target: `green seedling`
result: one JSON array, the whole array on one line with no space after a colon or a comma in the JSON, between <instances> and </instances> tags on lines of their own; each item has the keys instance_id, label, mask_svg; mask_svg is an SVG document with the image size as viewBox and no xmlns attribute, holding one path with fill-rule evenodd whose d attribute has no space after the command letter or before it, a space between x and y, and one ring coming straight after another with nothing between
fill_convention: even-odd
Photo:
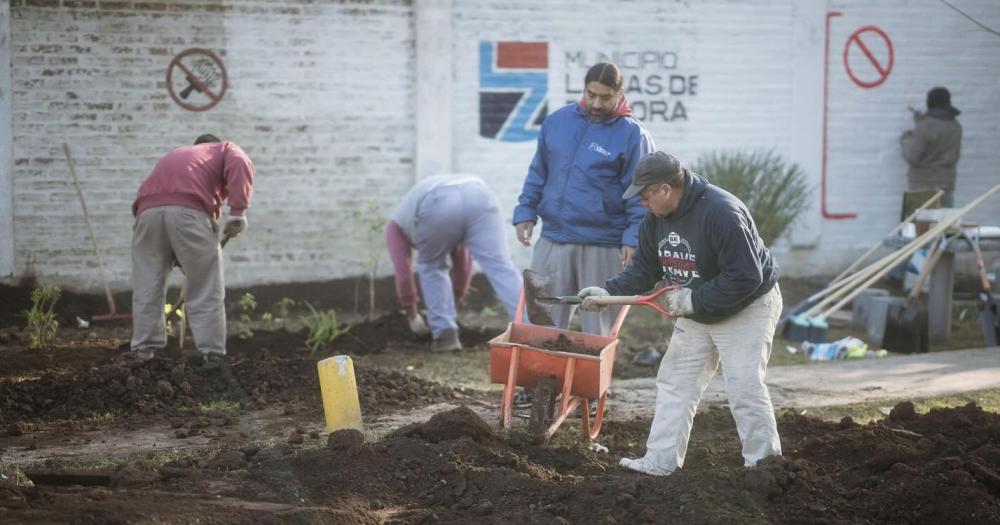
<instances>
[{"instance_id":1,"label":"green seedling","mask_svg":"<svg viewBox=\"0 0 1000 525\"><path fill-rule=\"evenodd\" d=\"M27 320L27 330L30 336L30 348L37 349L46 346L56 335L59 324L54 313L54 307L59 298L61 291L59 287L43 285L33 290L31 294L32 308L23 312Z\"/></svg>"},{"instance_id":2,"label":"green seedling","mask_svg":"<svg viewBox=\"0 0 1000 525\"><path fill-rule=\"evenodd\" d=\"M314 354L327 347L340 336L348 332L351 326L346 326L341 328L337 321L335 310L331 309L323 311L316 310L309 302L304 303L311 312L307 315L301 317L301 320L308 330L309 334L305 343L310 352Z\"/></svg>"},{"instance_id":3,"label":"green seedling","mask_svg":"<svg viewBox=\"0 0 1000 525\"><path fill-rule=\"evenodd\" d=\"M257 306L256 298L251 293L247 292L242 295L239 301L241 312L237 326L237 336L243 339L249 339L253 337L252 322L251 315Z\"/></svg>"},{"instance_id":4,"label":"green seedling","mask_svg":"<svg viewBox=\"0 0 1000 525\"><path fill-rule=\"evenodd\" d=\"M284 297L273 306L273 311L276 317L280 319L285 319L289 317L291 308L297 305L296 301L288 297Z\"/></svg>"},{"instance_id":5,"label":"green seedling","mask_svg":"<svg viewBox=\"0 0 1000 525\"><path fill-rule=\"evenodd\" d=\"M270 310L261 314L261 321L267 326L268 330L274 330L282 326L287 326L287 321L290 316L290 308L297 305L296 301L287 297L284 297L276 303L271 306Z\"/></svg>"}]
</instances>

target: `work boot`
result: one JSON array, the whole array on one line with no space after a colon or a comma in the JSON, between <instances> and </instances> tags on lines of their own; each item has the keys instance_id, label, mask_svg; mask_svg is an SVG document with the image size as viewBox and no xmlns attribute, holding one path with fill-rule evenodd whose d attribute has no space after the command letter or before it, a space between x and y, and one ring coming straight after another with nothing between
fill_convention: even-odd
<instances>
[{"instance_id":1,"label":"work boot","mask_svg":"<svg viewBox=\"0 0 1000 525\"><path fill-rule=\"evenodd\" d=\"M155 350L150 348L144 349L138 349L130 351L128 355L129 355L134 359L138 361L147 361L151 359L155 356Z\"/></svg>"},{"instance_id":2,"label":"work boot","mask_svg":"<svg viewBox=\"0 0 1000 525\"><path fill-rule=\"evenodd\" d=\"M431 350L434 352L452 352L462 350L462 347L457 330L447 329L442 332L432 341Z\"/></svg>"},{"instance_id":3,"label":"work boot","mask_svg":"<svg viewBox=\"0 0 1000 525\"><path fill-rule=\"evenodd\" d=\"M227 387L233 388L239 386L232 372L232 368L228 356L218 353L203 353L197 351L187 356L187 362L196 372L204 374L217 374L226 383Z\"/></svg>"},{"instance_id":4,"label":"work boot","mask_svg":"<svg viewBox=\"0 0 1000 525\"><path fill-rule=\"evenodd\" d=\"M115 357L113 361L122 365L126 365L130 368L135 368L140 366L155 357L155 348L150 348L131 350L129 343L125 343L118 348L123 352Z\"/></svg>"}]
</instances>

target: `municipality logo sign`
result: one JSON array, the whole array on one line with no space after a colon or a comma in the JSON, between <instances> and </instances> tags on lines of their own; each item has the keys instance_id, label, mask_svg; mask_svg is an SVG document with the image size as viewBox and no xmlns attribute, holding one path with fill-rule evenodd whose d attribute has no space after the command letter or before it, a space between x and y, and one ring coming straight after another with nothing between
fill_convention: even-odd
<instances>
[{"instance_id":1,"label":"municipality logo sign","mask_svg":"<svg viewBox=\"0 0 1000 525\"><path fill-rule=\"evenodd\" d=\"M547 115L548 71L548 42L496 42L482 41L480 45L480 77L479 100L480 136L505 142L519 142L536 140L542 123Z\"/></svg>"}]
</instances>

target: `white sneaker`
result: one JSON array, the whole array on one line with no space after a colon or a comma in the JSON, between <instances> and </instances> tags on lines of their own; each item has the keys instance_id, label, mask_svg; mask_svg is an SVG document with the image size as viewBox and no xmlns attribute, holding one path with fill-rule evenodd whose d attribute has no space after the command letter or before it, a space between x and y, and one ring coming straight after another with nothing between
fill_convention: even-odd
<instances>
[{"instance_id":1,"label":"white sneaker","mask_svg":"<svg viewBox=\"0 0 1000 525\"><path fill-rule=\"evenodd\" d=\"M416 335L422 336L427 335L431 332L430 331L423 318L419 313L412 319L408 319L409 329Z\"/></svg>"},{"instance_id":2,"label":"white sneaker","mask_svg":"<svg viewBox=\"0 0 1000 525\"><path fill-rule=\"evenodd\" d=\"M674 469L670 469L654 465L653 461L646 457L632 459L628 458L622 458L619 463L620 466L631 470L654 476L666 476L671 474Z\"/></svg>"}]
</instances>

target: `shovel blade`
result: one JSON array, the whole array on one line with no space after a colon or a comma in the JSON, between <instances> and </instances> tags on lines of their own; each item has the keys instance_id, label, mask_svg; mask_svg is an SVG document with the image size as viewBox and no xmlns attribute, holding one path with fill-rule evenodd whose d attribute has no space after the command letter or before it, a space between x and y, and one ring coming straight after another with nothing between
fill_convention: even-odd
<instances>
[{"instance_id":1,"label":"shovel blade","mask_svg":"<svg viewBox=\"0 0 1000 525\"><path fill-rule=\"evenodd\" d=\"M539 298L549 297L548 287L550 280L549 276L527 269L523 271L523 282L526 308L529 321L533 324L540 325L554 326L555 323L551 316L545 303Z\"/></svg>"},{"instance_id":2,"label":"shovel blade","mask_svg":"<svg viewBox=\"0 0 1000 525\"><path fill-rule=\"evenodd\" d=\"M888 309L885 324L884 334L881 346L887 350L899 353L924 353L929 351L928 316L926 308L918 304L905 305L891 304Z\"/></svg>"}]
</instances>

